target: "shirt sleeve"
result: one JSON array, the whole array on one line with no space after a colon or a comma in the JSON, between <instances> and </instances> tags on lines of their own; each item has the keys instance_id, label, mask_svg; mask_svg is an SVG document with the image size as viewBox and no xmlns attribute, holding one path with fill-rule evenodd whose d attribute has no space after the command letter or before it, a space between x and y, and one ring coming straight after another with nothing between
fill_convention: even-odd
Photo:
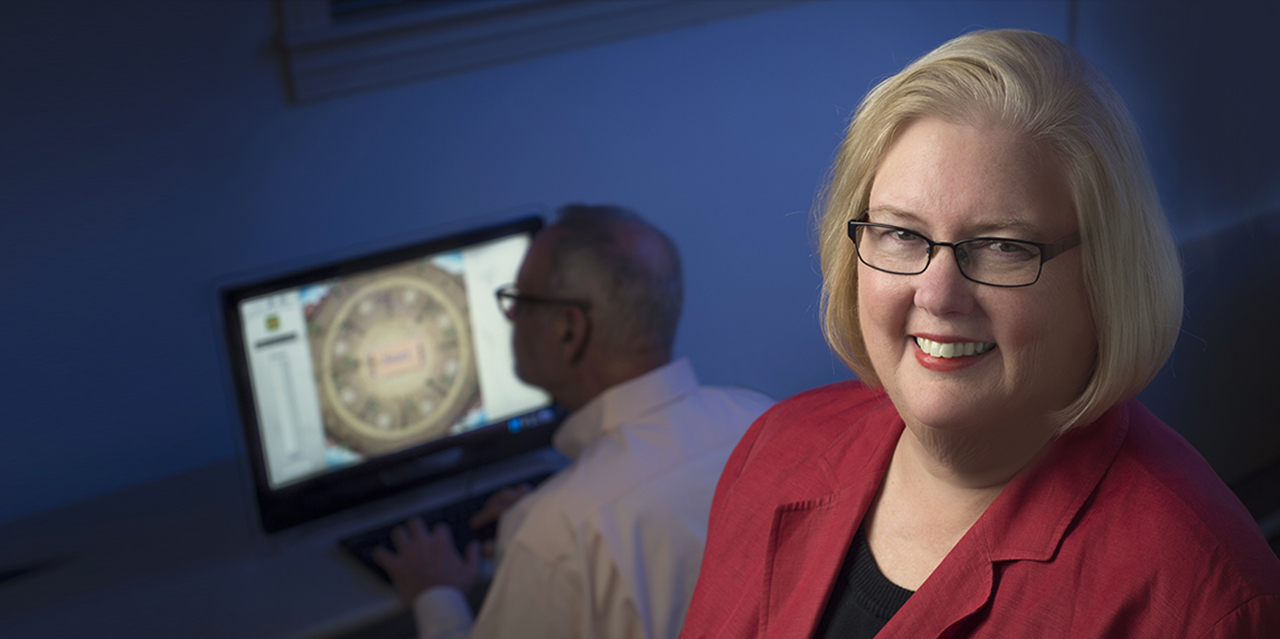
<instances>
[{"instance_id":1,"label":"shirt sleeve","mask_svg":"<svg viewBox=\"0 0 1280 639\"><path fill-rule=\"evenodd\" d=\"M584 596L579 580L575 579L565 560L549 561L518 540L508 548L499 566L481 609L472 633L472 639L515 637L541 638L583 636L577 628L580 604Z\"/></svg>"},{"instance_id":2,"label":"shirt sleeve","mask_svg":"<svg viewBox=\"0 0 1280 639\"><path fill-rule=\"evenodd\" d=\"M447 586L437 586L419 594L414 603L413 610L419 639L461 639L466 637L472 625L473 619L469 605L463 593L456 588Z\"/></svg>"},{"instance_id":3,"label":"shirt sleeve","mask_svg":"<svg viewBox=\"0 0 1280 639\"><path fill-rule=\"evenodd\" d=\"M533 639L591 638L626 639L645 636L634 604L630 599L612 562L599 562L590 567L572 555L558 555L554 559L543 556L526 545L516 542L508 550L502 561L471 633L471 639L500 639L512 637L525 637ZM599 588L593 589L587 584L603 580Z\"/></svg>"}]
</instances>

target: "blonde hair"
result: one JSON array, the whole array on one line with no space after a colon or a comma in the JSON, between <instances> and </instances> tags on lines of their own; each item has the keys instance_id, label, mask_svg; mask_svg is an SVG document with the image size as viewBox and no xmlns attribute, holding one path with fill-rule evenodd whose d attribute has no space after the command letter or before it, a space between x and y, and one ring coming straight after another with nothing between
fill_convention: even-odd
<instances>
[{"instance_id":1,"label":"blonde hair","mask_svg":"<svg viewBox=\"0 0 1280 639\"><path fill-rule=\"evenodd\" d=\"M868 384L879 384L869 361L858 318L856 251L846 233L847 223L866 210L878 163L898 134L913 121L930 115L953 123L1001 125L1049 149L1064 171L1072 192L1082 240L1082 269L1098 345L1094 367L1079 397L1058 415L1063 429L1092 422L1110 407L1136 394L1155 377L1174 346L1182 318L1182 277L1174 241L1156 193L1136 128L1121 98L1099 71L1078 52L1050 36L1022 30L975 31L947 42L872 89L855 112L823 193L818 233L824 286L822 295L824 336L835 352Z\"/></svg>"}]
</instances>

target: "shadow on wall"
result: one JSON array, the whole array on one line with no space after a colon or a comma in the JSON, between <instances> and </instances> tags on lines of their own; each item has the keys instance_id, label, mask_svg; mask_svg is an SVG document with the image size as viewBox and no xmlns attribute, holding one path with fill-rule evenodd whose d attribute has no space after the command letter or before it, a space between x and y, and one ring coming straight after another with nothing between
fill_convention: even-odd
<instances>
[{"instance_id":1,"label":"shadow on wall","mask_svg":"<svg viewBox=\"0 0 1280 639\"><path fill-rule=\"evenodd\" d=\"M1280 374L1274 364L1270 344L1280 327L1280 262L1271 258L1280 239L1280 211L1273 211L1182 245L1186 308L1180 337L1173 354L1152 384L1138 396L1143 403L1196 446L1228 485L1280 465L1280 412L1274 405L1280 386Z\"/></svg>"}]
</instances>

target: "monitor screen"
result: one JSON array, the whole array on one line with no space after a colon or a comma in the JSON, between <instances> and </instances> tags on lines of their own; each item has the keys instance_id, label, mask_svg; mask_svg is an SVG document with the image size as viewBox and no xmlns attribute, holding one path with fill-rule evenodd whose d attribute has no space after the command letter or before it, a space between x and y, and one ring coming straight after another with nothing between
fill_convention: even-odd
<instances>
[{"instance_id":1,"label":"monitor screen","mask_svg":"<svg viewBox=\"0 0 1280 639\"><path fill-rule=\"evenodd\" d=\"M518 267L541 220L533 217L316 266L307 270L223 289L222 300L230 353L264 529L277 530L429 481L491 463L546 445L558 414L545 392L525 384L514 375L510 325L493 297L496 288L514 281Z\"/></svg>"}]
</instances>

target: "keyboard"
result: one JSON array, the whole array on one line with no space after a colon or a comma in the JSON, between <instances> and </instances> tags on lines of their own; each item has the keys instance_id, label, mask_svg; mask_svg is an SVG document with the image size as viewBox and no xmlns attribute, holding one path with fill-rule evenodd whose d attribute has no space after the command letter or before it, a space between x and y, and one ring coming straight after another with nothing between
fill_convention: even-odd
<instances>
[{"instance_id":1,"label":"keyboard","mask_svg":"<svg viewBox=\"0 0 1280 639\"><path fill-rule=\"evenodd\" d=\"M339 539L337 544L365 565L385 582L390 583L389 575L373 560L374 549L380 546L395 551L391 536L392 530L415 518L421 518L429 530L443 522L450 527L454 541L460 553L465 553L465 548L473 541L484 542L496 538L497 522L493 522L479 529L471 529L470 520L487 502L492 495L510 486L503 486L481 494L474 495L446 505L414 514L402 519L385 523L369 530ZM548 471L517 483L527 483L536 487L553 474Z\"/></svg>"}]
</instances>

